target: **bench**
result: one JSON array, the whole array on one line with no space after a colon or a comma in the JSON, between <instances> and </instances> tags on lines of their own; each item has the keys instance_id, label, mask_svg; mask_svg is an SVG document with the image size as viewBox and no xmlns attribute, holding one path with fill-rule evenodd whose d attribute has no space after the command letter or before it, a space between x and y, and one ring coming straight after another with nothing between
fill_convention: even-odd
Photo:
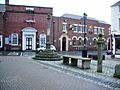
<instances>
[{"instance_id":1,"label":"bench","mask_svg":"<svg viewBox=\"0 0 120 90\"><path fill-rule=\"evenodd\" d=\"M88 58L92 58L94 60L98 60L98 55L96 54L97 55L93 54L88 54ZM105 60L105 55L102 55L102 60Z\"/></svg>"},{"instance_id":2,"label":"bench","mask_svg":"<svg viewBox=\"0 0 120 90\"><path fill-rule=\"evenodd\" d=\"M63 55L63 64L68 65L69 65L71 59L71 65L73 66L77 66L78 60L81 60L82 62L82 69L90 69L90 66L91 58L85 58L78 56L67 55Z\"/></svg>"}]
</instances>

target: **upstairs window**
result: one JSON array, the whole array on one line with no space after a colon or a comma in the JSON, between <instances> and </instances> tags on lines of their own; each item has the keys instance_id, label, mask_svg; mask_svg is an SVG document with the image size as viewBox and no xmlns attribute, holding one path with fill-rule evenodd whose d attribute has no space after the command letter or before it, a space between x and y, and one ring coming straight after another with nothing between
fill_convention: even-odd
<instances>
[{"instance_id":1,"label":"upstairs window","mask_svg":"<svg viewBox=\"0 0 120 90\"><path fill-rule=\"evenodd\" d=\"M104 29L105 28L101 29L101 32L103 36L104 34Z\"/></svg>"},{"instance_id":2,"label":"upstairs window","mask_svg":"<svg viewBox=\"0 0 120 90\"><path fill-rule=\"evenodd\" d=\"M111 35L111 28L109 28L109 35Z\"/></svg>"},{"instance_id":3,"label":"upstairs window","mask_svg":"<svg viewBox=\"0 0 120 90\"><path fill-rule=\"evenodd\" d=\"M83 33L83 30L82 25L79 25L79 33Z\"/></svg>"},{"instance_id":4,"label":"upstairs window","mask_svg":"<svg viewBox=\"0 0 120 90\"><path fill-rule=\"evenodd\" d=\"M63 32L67 32L67 23L63 23L62 26L62 30Z\"/></svg>"},{"instance_id":5,"label":"upstairs window","mask_svg":"<svg viewBox=\"0 0 120 90\"><path fill-rule=\"evenodd\" d=\"M94 27L94 34L98 34L98 28L96 27Z\"/></svg>"},{"instance_id":6,"label":"upstairs window","mask_svg":"<svg viewBox=\"0 0 120 90\"><path fill-rule=\"evenodd\" d=\"M100 34L104 35L104 28L103 27L99 27L98 30L98 34Z\"/></svg>"},{"instance_id":7,"label":"upstairs window","mask_svg":"<svg viewBox=\"0 0 120 90\"><path fill-rule=\"evenodd\" d=\"M11 36L11 44L14 45L18 45L18 34L17 33L13 33Z\"/></svg>"},{"instance_id":8,"label":"upstairs window","mask_svg":"<svg viewBox=\"0 0 120 90\"><path fill-rule=\"evenodd\" d=\"M26 7L26 11L29 13L33 13L34 12L34 8L30 7Z\"/></svg>"},{"instance_id":9,"label":"upstairs window","mask_svg":"<svg viewBox=\"0 0 120 90\"><path fill-rule=\"evenodd\" d=\"M72 28L73 32L78 32L78 25L76 24L74 24Z\"/></svg>"},{"instance_id":10,"label":"upstairs window","mask_svg":"<svg viewBox=\"0 0 120 90\"><path fill-rule=\"evenodd\" d=\"M87 25L82 25L82 32L85 33L83 32L87 33L88 27L87 29Z\"/></svg>"}]
</instances>

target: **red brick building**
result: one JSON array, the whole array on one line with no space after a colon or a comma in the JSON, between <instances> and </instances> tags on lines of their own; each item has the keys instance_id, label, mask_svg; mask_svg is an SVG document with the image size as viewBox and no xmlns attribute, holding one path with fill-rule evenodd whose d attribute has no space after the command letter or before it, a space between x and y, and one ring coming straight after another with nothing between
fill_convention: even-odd
<instances>
[{"instance_id":1,"label":"red brick building","mask_svg":"<svg viewBox=\"0 0 120 90\"><path fill-rule=\"evenodd\" d=\"M51 21L50 19L51 25L50 23L51 29L50 35L51 39L51 44L54 44L59 51L82 50L81 49L83 46L83 39L84 41L83 34L84 34L83 29L83 21L81 16L74 15L68 14L64 14L63 16L59 17L52 16L53 10L53 8L49 7L45 7L29 6L17 5L13 5L9 4L9 0L6 0L6 3L4 4L0 4L0 49L9 50L34 50L41 45L45 45L46 41L47 25L48 25L47 16L49 13L51 16ZM109 31L110 25L104 22L91 18L88 17L86 21L87 42L87 46L89 50L96 50L96 43L98 36L99 33L102 33L104 36L106 42L106 46L107 46L109 35Z\"/></svg>"},{"instance_id":2,"label":"red brick building","mask_svg":"<svg viewBox=\"0 0 120 90\"><path fill-rule=\"evenodd\" d=\"M81 16L79 16L71 14L64 14L63 16L59 17L55 17L53 18L56 23L55 22L56 26L55 24L55 30L58 30L55 32L53 32L57 34L55 38L55 41L57 45L56 46L60 48L57 48L61 51L77 50L81 50L83 46L84 42L84 33L83 26L84 28L83 19L82 21L83 17ZM109 38L110 32L110 25L102 21L94 19L95 18L87 17L86 23L87 25L86 24L87 40L87 48L90 50L96 50L97 48L97 41L96 43L99 34L102 33L104 37L106 45L105 49L106 48L108 48L108 42L109 44L108 40L111 38ZM59 40L56 40L57 39Z\"/></svg>"}]
</instances>

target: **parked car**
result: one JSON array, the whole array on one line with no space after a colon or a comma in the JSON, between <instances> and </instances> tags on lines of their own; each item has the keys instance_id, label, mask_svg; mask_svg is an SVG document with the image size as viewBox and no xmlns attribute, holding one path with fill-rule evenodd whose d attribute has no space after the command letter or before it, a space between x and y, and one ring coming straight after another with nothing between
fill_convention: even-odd
<instances>
[{"instance_id":1,"label":"parked car","mask_svg":"<svg viewBox=\"0 0 120 90\"><path fill-rule=\"evenodd\" d=\"M37 49L39 52L43 52L46 48L46 46L41 46L38 48ZM50 48L52 51L56 51L56 49L54 45L50 45Z\"/></svg>"},{"instance_id":2,"label":"parked car","mask_svg":"<svg viewBox=\"0 0 120 90\"><path fill-rule=\"evenodd\" d=\"M116 49L115 55L116 53L116 55L120 55L120 49Z\"/></svg>"},{"instance_id":3,"label":"parked car","mask_svg":"<svg viewBox=\"0 0 120 90\"><path fill-rule=\"evenodd\" d=\"M112 54L111 50L108 50L106 51L107 55L111 55Z\"/></svg>"}]
</instances>

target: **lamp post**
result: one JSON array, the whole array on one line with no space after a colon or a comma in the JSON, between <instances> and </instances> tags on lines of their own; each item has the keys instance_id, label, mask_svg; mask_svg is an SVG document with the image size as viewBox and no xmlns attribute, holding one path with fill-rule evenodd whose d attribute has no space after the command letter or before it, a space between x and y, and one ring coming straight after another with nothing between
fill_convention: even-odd
<instances>
[{"instance_id":1,"label":"lamp post","mask_svg":"<svg viewBox=\"0 0 120 90\"><path fill-rule=\"evenodd\" d=\"M82 57L87 57L87 52L86 39L87 35L86 26L87 14L85 12L83 15L83 24L84 36L84 44L82 52Z\"/></svg>"},{"instance_id":2,"label":"lamp post","mask_svg":"<svg viewBox=\"0 0 120 90\"><path fill-rule=\"evenodd\" d=\"M55 34L54 36L55 26L55 21L53 21L53 46L54 44L54 39L55 37L54 38Z\"/></svg>"}]
</instances>

